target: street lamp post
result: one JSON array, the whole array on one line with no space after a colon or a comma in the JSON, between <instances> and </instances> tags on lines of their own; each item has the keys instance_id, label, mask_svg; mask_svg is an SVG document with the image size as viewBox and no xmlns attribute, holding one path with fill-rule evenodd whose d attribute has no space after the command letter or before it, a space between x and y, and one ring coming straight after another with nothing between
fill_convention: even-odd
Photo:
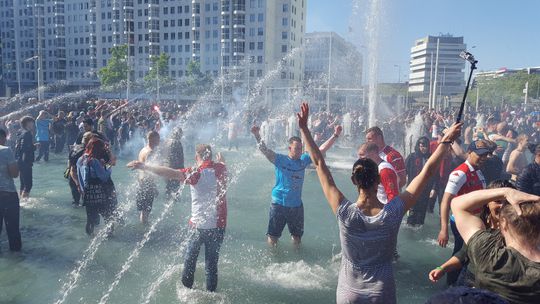
<instances>
[{"instance_id":1,"label":"street lamp post","mask_svg":"<svg viewBox=\"0 0 540 304\"><path fill-rule=\"evenodd\" d=\"M401 77L400 79L401 73L401 66L399 65L395 65L393 66L398 68L398 83L400 83Z\"/></svg>"}]
</instances>

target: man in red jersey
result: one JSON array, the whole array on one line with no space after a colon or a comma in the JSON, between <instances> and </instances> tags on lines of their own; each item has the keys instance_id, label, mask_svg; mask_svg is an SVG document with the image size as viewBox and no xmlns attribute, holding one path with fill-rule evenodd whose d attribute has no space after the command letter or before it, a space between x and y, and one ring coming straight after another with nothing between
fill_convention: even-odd
<instances>
[{"instance_id":1,"label":"man in red jersey","mask_svg":"<svg viewBox=\"0 0 540 304\"><path fill-rule=\"evenodd\" d=\"M366 141L375 143L379 150L379 154L380 158L387 162L391 164L395 170L398 176L399 188L403 187L406 182L406 173L404 160L402 156L398 151L391 147L385 144L383 132L380 128L375 126L370 128L366 131Z\"/></svg>"},{"instance_id":2,"label":"man in red jersey","mask_svg":"<svg viewBox=\"0 0 540 304\"><path fill-rule=\"evenodd\" d=\"M460 235L455 224L453 216L449 215L450 203L454 197L458 196L478 190L485 189L487 185L484 176L479 168L488 158L494 150L495 145L488 140L478 140L470 144L468 151L468 156L465 162L460 165L450 173L441 204L441 229L438 238L438 242L441 247L446 247L448 240L448 219L450 218L450 226L454 236L454 244L453 255L459 251L463 245L463 240ZM458 272L454 273L450 272L447 277L447 281L449 285L453 284L457 279Z\"/></svg>"},{"instance_id":3,"label":"man in red jersey","mask_svg":"<svg viewBox=\"0 0 540 304\"><path fill-rule=\"evenodd\" d=\"M380 182L377 193L377 197L381 203L385 204L391 201L396 196L399 194L398 183L398 177L396 172L392 165L380 158L377 145L374 143L363 143L359 148L358 153L358 157L362 159L367 158L371 159L378 165L378 169L380 178Z\"/></svg>"}]
</instances>

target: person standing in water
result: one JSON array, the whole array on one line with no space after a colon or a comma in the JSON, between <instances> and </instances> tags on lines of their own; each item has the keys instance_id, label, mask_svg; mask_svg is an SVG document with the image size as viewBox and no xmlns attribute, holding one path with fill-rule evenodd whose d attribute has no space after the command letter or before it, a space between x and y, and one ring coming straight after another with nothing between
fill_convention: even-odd
<instances>
[{"instance_id":1,"label":"person standing in water","mask_svg":"<svg viewBox=\"0 0 540 304\"><path fill-rule=\"evenodd\" d=\"M18 165L10 148L6 146L7 133L2 129L0 129L0 233L2 229L3 223L5 223L9 244L10 251L20 251L22 246L21 236L19 228L20 210L19 199L13 179L19 175Z\"/></svg>"},{"instance_id":2,"label":"person standing in water","mask_svg":"<svg viewBox=\"0 0 540 304\"><path fill-rule=\"evenodd\" d=\"M304 214L303 203L301 198L305 169L311 164L311 160L308 154L302 152L302 141L299 137L293 136L288 141L288 155L279 154L266 147L265 142L261 140L260 129L258 126L253 126L251 130L257 142L259 149L264 155L275 167L275 172L276 182L272 190L272 202L270 207L269 220L267 232L267 241L269 245L276 246L284 228L287 224L294 245L299 247L304 231ZM324 153L330 149L340 134L342 130L341 126L335 126L334 134L319 148Z\"/></svg>"},{"instance_id":3,"label":"person standing in water","mask_svg":"<svg viewBox=\"0 0 540 304\"><path fill-rule=\"evenodd\" d=\"M196 166L178 170L162 166L148 165L139 161L132 161L126 165L130 168L151 172L169 179L177 180L190 185L192 201L191 210L191 216L189 221L190 229L182 276L182 282L185 287L192 288L194 281L194 276L197 260L201 246L205 245L205 257L206 289L212 292L216 291L218 279L218 267L219 253L224 236L227 220L227 202L226 198L227 186L227 172L223 156L218 152L215 163L212 159L212 150L210 146L205 144L198 144L195 150Z\"/></svg>"},{"instance_id":4,"label":"person standing in water","mask_svg":"<svg viewBox=\"0 0 540 304\"><path fill-rule=\"evenodd\" d=\"M15 154L20 172L20 192L21 198L28 198L33 185L33 166L36 148L40 144L34 144L34 138L33 133L35 129L35 121L31 116L26 116L21 119L21 126L23 129L17 140L15 148Z\"/></svg>"},{"instance_id":5,"label":"person standing in water","mask_svg":"<svg viewBox=\"0 0 540 304\"><path fill-rule=\"evenodd\" d=\"M169 147L168 152L167 162L169 167L173 169L184 169L184 153L183 146L181 141L183 134L183 130L178 126L173 132ZM168 198L173 197L175 193L179 190L180 182L176 180L168 180L166 184L166 194Z\"/></svg>"},{"instance_id":6,"label":"person standing in water","mask_svg":"<svg viewBox=\"0 0 540 304\"><path fill-rule=\"evenodd\" d=\"M136 195L136 199L137 209L140 213L140 221L143 225L148 223L148 217L152 208L154 199L155 199L158 193L157 186L154 177L150 174L143 172L139 173L138 185ZM154 131L150 131L147 135L147 145L140 150L138 157L138 161L144 163L152 162L154 160L157 153L157 149L160 143L160 136L158 132Z\"/></svg>"},{"instance_id":7,"label":"person standing in water","mask_svg":"<svg viewBox=\"0 0 540 304\"><path fill-rule=\"evenodd\" d=\"M377 190L380 179L377 164L369 159L358 159L353 167L351 179L359 194L355 202L348 201L337 187L328 167L307 126L307 122L309 114L309 106L304 102L298 115L300 128L308 152L316 169L324 194L332 210L336 214L339 228L342 252L342 257L335 300L338 304L351 303L372 303L391 304L396 303L396 287L394 278L392 260L397 241L398 231L404 215L417 201L429 179L445 155L450 151L452 142L459 137L462 124L454 124L445 135L438 148L428 160L420 174L412 180L405 190L386 205L382 204L377 197Z\"/></svg>"}]
</instances>

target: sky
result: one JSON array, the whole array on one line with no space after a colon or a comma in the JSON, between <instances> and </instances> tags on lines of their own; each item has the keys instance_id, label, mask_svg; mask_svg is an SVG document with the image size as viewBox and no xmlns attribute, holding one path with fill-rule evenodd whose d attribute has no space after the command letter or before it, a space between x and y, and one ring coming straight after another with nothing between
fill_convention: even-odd
<instances>
[{"instance_id":1,"label":"sky","mask_svg":"<svg viewBox=\"0 0 540 304\"><path fill-rule=\"evenodd\" d=\"M395 82L407 78L410 58L410 50L416 40L428 35L451 34L455 36L463 36L468 49L478 60L478 71L496 70L502 67L513 68L540 66L540 0L307 0L307 32L320 31L333 31L357 45L362 53L365 53L365 47L368 43L364 37L366 16L370 1L379 1L380 8L379 12L380 16L379 76L379 82Z\"/></svg>"}]
</instances>

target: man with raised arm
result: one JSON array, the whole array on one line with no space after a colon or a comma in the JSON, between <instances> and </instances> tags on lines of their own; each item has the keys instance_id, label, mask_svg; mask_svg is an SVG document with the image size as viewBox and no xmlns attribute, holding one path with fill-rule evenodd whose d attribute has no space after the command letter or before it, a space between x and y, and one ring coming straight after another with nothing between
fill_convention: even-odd
<instances>
[{"instance_id":1,"label":"man with raised arm","mask_svg":"<svg viewBox=\"0 0 540 304\"><path fill-rule=\"evenodd\" d=\"M191 216L189 220L190 229L186 254L184 260L184 269L182 273L182 284L188 288L192 288L195 277L195 269L197 265L197 258L202 245L205 245L205 257L206 289L212 292L216 290L218 279L218 267L219 253L225 232L225 227L227 223L227 170L223 156L219 152L216 157L216 162L212 161L212 149L209 145L199 144L195 147L195 154L196 166L183 169L173 169L168 167L148 165L140 161L132 161L126 165L130 168L148 171L171 180L175 180L190 185L191 191Z\"/></svg>"},{"instance_id":2,"label":"man with raised arm","mask_svg":"<svg viewBox=\"0 0 540 304\"><path fill-rule=\"evenodd\" d=\"M269 214L269 220L267 232L267 241L269 245L276 246L284 228L287 224L294 245L299 247L304 230L304 214L303 203L301 197L305 170L311 163L310 156L302 151L302 142L300 138L296 136L289 138L288 143L288 155L276 153L267 147L261 139L259 126L253 126L251 130L257 142L259 149L264 155L275 167L275 172L276 182L272 190L272 201ZM341 133L343 127L339 126L335 126L333 135L327 141L321 145L320 150L324 153L332 146Z\"/></svg>"}]
</instances>

